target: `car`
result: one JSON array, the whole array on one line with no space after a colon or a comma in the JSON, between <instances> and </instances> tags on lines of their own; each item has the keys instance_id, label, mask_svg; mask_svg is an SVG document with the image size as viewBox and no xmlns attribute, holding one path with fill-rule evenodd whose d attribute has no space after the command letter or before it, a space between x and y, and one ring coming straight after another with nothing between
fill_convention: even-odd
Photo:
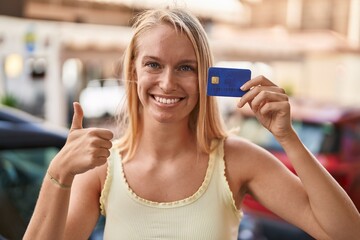
<instances>
[{"instance_id":1,"label":"car","mask_svg":"<svg viewBox=\"0 0 360 240\"><path fill-rule=\"evenodd\" d=\"M293 125L300 138L306 147L316 156L319 161L329 172L347 193L354 203L356 207L360 210L360 107L342 106L331 103L327 103L301 99L290 99L292 110L292 119ZM244 212L246 213L248 222L243 224L240 228L239 233L239 240L242 231L252 229L254 235L263 232L261 237L249 239L312 239L311 237L283 221L255 200L250 196L246 196L244 202ZM237 109L228 114L226 121L230 128L237 126L238 130L237 134L265 148L279 159L288 168L295 173L295 171L286 155L280 145L268 130L261 126L254 116L249 107L242 109ZM296 234L291 237L287 234Z\"/></svg>"},{"instance_id":2,"label":"car","mask_svg":"<svg viewBox=\"0 0 360 240\"><path fill-rule=\"evenodd\" d=\"M51 160L64 145L68 134L68 129L52 126L41 119L14 108L4 106L0 106L0 217L0 239L21 239L25 231L32 214L44 175Z\"/></svg>"},{"instance_id":3,"label":"car","mask_svg":"<svg viewBox=\"0 0 360 240\"><path fill-rule=\"evenodd\" d=\"M64 145L68 135L69 129L64 127L55 126L48 123L42 119L33 116L23 111L13 108L0 105L0 240L13 239L22 239L33 212L44 176L51 161ZM103 228L105 219L100 217L96 226L88 240L102 239Z\"/></svg>"}]
</instances>

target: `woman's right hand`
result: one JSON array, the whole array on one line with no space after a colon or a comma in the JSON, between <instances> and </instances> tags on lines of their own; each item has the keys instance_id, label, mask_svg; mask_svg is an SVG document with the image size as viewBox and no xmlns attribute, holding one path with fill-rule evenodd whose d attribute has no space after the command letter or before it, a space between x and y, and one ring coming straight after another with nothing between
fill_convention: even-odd
<instances>
[{"instance_id":1,"label":"woman's right hand","mask_svg":"<svg viewBox=\"0 0 360 240\"><path fill-rule=\"evenodd\" d=\"M71 126L67 140L64 146L52 161L48 170L50 174L60 182L70 186L75 175L83 173L98 166L105 164L110 154L110 149L112 145L111 139L113 138L113 134L110 130L101 128L83 128L83 111L81 105L76 102L73 104L74 108L74 113Z\"/></svg>"}]
</instances>

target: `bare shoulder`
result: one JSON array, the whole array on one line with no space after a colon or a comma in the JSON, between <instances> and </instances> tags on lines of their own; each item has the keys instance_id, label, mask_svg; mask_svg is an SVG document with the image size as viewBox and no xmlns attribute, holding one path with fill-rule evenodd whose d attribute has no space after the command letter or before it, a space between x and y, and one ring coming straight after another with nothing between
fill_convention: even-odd
<instances>
[{"instance_id":1,"label":"bare shoulder","mask_svg":"<svg viewBox=\"0 0 360 240\"><path fill-rule=\"evenodd\" d=\"M249 162L256 163L261 159L267 158L272 156L268 151L246 139L240 137L234 136L230 136L225 140L224 147L225 154L227 162L239 162L242 164Z\"/></svg>"},{"instance_id":2,"label":"bare shoulder","mask_svg":"<svg viewBox=\"0 0 360 240\"><path fill-rule=\"evenodd\" d=\"M97 167L97 175L101 185L101 189L103 188L107 175L108 164L106 162L104 165Z\"/></svg>"},{"instance_id":3,"label":"bare shoulder","mask_svg":"<svg viewBox=\"0 0 360 240\"><path fill-rule=\"evenodd\" d=\"M241 137L235 136L230 136L228 137L227 137L224 143L225 151L226 154L231 155L239 156L239 153L243 153L243 151L250 151L251 154L255 154L259 151L263 151L262 148L248 140Z\"/></svg>"},{"instance_id":4,"label":"bare shoulder","mask_svg":"<svg viewBox=\"0 0 360 240\"><path fill-rule=\"evenodd\" d=\"M75 177L74 184L75 186L80 188L81 189L90 191L96 193L100 193L104 185L107 173L107 168L108 164L106 162L105 164L97 167L86 172L82 174L80 174Z\"/></svg>"},{"instance_id":5,"label":"bare shoulder","mask_svg":"<svg viewBox=\"0 0 360 240\"><path fill-rule=\"evenodd\" d=\"M225 141L224 146L225 162L226 160L228 178L235 179L236 183L237 182L245 183L250 181L258 175L273 165L278 165L279 163L275 157L269 152L265 149L253 143L246 139L240 137L234 136L229 136Z\"/></svg>"}]
</instances>

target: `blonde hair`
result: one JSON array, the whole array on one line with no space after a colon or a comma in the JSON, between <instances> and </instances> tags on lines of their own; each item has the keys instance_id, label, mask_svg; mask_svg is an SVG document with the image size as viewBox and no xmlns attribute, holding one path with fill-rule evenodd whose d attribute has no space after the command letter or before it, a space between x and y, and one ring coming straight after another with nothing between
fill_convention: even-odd
<instances>
[{"instance_id":1,"label":"blonde hair","mask_svg":"<svg viewBox=\"0 0 360 240\"><path fill-rule=\"evenodd\" d=\"M135 83L135 71L134 62L137 55L137 41L141 34L150 29L161 24L171 24L176 30L186 34L192 43L196 56L198 64L199 99L197 104L190 115L189 122L189 127L196 135L198 149L202 152L211 153L211 141L214 139L221 139L227 136L222 121L215 98L206 95L207 77L207 71L209 67L213 65L213 58L205 31L198 19L183 9L175 8L173 9L158 9L145 11L138 15L134 24L134 34L125 52L123 62L123 74L127 95L127 103L126 108L120 119L124 132L116 144L122 154L123 159L127 160L134 156L137 146L137 140L141 133L139 113L141 109L141 105L137 93L137 87Z\"/></svg>"}]
</instances>

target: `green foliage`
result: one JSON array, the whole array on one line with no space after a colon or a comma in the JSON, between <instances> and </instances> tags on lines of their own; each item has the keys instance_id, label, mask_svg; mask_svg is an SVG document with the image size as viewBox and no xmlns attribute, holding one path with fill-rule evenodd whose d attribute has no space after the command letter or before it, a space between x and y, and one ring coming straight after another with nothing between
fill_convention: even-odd
<instances>
[{"instance_id":1,"label":"green foliage","mask_svg":"<svg viewBox=\"0 0 360 240\"><path fill-rule=\"evenodd\" d=\"M0 98L0 103L3 105L11 107L17 107L18 103L17 98L12 95L6 95Z\"/></svg>"}]
</instances>

